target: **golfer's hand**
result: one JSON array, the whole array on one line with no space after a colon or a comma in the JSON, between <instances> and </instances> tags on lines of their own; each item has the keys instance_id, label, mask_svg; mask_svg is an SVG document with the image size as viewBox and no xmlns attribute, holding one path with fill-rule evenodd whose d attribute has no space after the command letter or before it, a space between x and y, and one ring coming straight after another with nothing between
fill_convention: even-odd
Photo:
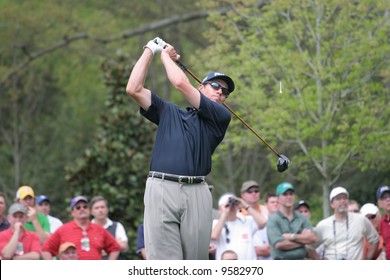
<instances>
[{"instance_id":1,"label":"golfer's hand","mask_svg":"<svg viewBox=\"0 0 390 280\"><path fill-rule=\"evenodd\" d=\"M154 54L156 54L161 53L161 52L163 49L163 43L165 46L165 43L161 38L157 37L152 40L149 41L144 47L144 49L147 48L151 50L154 56Z\"/></svg>"},{"instance_id":2,"label":"golfer's hand","mask_svg":"<svg viewBox=\"0 0 390 280\"><path fill-rule=\"evenodd\" d=\"M178 61L180 59L180 55L178 54L177 53L173 46L169 44L165 43L165 48L164 46L163 52L169 55L170 58L174 61Z\"/></svg>"}]
</instances>

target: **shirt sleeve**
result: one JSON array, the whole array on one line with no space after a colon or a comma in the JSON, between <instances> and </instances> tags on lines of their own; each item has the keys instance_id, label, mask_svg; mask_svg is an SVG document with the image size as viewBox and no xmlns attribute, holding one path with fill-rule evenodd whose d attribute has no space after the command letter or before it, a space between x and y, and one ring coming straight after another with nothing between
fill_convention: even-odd
<instances>
[{"instance_id":1,"label":"shirt sleeve","mask_svg":"<svg viewBox=\"0 0 390 280\"><path fill-rule=\"evenodd\" d=\"M108 253L119 251L120 251L120 247L118 243L115 239L108 231L103 228L100 229L104 230L102 232L104 235L105 242L105 246L104 250Z\"/></svg>"},{"instance_id":2,"label":"shirt sleeve","mask_svg":"<svg viewBox=\"0 0 390 280\"><path fill-rule=\"evenodd\" d=\"M123 225L119 222L117 222L117 225L115 235L116 237L121 239L123 241L128 242L128 238L125 230Z\"/></svg>"}]
</instances>

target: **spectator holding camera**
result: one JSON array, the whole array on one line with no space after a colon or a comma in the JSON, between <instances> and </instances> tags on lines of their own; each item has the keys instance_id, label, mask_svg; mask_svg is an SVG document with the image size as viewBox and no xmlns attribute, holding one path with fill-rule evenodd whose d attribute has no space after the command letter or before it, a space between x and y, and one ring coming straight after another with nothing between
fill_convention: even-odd
<instances>
[{"instance_id":1,"label":"spectator holding camera","mask_svg":"<svg viewBox=\"0 0 390 280\"><path fill-rule=\"evenodd\" d=\"M257 230L264 228L266 221L264 216L259 212L247 204L243 199L235 197L232 193L226 193L220 197L218 204L221 217L217 220L213 220L213 227L211 236L211 240L216 243L216 260L220 260L222 253L228 250L233 250L237 255L239 260L257 260L253 236ZM247 216L239 215L239 208L243 208L251 214Z\"/></svg>"}]
</instances>

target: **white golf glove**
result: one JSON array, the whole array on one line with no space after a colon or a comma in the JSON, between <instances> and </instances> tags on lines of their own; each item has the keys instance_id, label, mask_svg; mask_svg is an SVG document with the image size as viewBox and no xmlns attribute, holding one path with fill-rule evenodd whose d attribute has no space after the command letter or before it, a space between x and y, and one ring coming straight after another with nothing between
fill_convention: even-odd
<instances>
[{"instance_id":1,"label":"white golf glove","mask_svg":"<svg viewBox=\"0 0 390 280\"><path fill-rule=\"evenodd\" d=\"M161 52L166 44L161 38L157 37L152 40L150 40L144 48L148 48L152 51L153 55L156 54L161 53Z\"/></svg>"}]
</instances>

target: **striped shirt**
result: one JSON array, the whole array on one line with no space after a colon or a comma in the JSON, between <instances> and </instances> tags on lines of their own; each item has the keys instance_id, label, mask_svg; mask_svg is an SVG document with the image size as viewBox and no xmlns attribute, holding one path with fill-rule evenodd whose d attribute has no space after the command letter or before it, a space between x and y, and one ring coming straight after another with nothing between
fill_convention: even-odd
<instances>
[{"instance_id":1,"label":"striped shirt","mask_svg":"<svg viewBox=\"0 0 390 280\"><path fill-rule=\"evenodd\" d=\"M83 230L73 221L66 223L55 231L43 245L42 251L49 252L53 256L57 255L60 245L66 242L73 242L76 246L79 260L102 260L102 249L108 254L121 250L120 249L119 245L112 235L101 226L93 223L89 223L86 229L86 235L89 239L89 251L82 249L81 240L85 235L83 235Z\"/></svg>"}]
</instances>

